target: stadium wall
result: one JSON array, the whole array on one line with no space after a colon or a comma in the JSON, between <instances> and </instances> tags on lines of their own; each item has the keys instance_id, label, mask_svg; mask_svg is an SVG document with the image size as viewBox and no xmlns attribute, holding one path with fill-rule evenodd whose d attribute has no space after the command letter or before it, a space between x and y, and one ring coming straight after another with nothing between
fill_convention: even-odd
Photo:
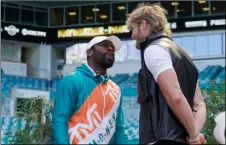
<instances>
[{"instance_id":1,"label":"stadium wall","mask_svg":"<svg viewBox=\"0 0 226 145\"><path fill-rule=\"evenodd\" d=\"M58 48L53 48L52 46L51 53L51 59L50 57L51 63L50 78L55 78L57 75L57 66L58 64L57 61L58 63L57 56L55 49L56 49Z\"/></svg>"},{"instance_id":2,"label":"stadium wall","mask_svg":"<svg viewBox=\"0 0 226 145\"><path fill-rule=\"evenodd\" d=\"M12 61L16 62L20 62L21 58L21 45L17 43L13 43L7 42L2 41L1 44L1 60Z\"/></svg>"},{"instance_id":3,"label":"stadium wall","mask_svg":"<svg viewBox=\"0 0 226 145\"><path fill-rule=\"evenodd\" d=\"M40 58L39 49L37 48L31 48L27 49L25 57L26 57L27 64L28 66L28 71L27 69L28 73L28 76L39 77L39 74L37 70L37 66L39 66L39 61L38 61Z\"/></svg>"},{"instance_id":4,"label":"stadium wall","mask_svg":"<svg viewBox=\"0 0 226 145\"><path fill-rule=\"evenodd\" d=\"M206 57L200 58L202 57L198 58L194 58L193 60L196 66L199 70L200 71L201 71L208 66L215 65L222 65L220 66L225 67L225 55L221 55L223 56L216 56L208 57L204 58Z\"/></svg>"},{"instance_id":5,"label":"stadium wall","mask_svg":"<svg viewBox=\"0 0 226 145\"><path fill-rule=\"evenodd\" d=\"M40 78L44 78L50 80L54 77L56 76L57 66L57 62L56 53L52 45L41 44L37 50L38 52L37 51L39 58L35 60L38 62L38 65L35 66L38 66L38 77Z\"/></svg>"}]
</instances>

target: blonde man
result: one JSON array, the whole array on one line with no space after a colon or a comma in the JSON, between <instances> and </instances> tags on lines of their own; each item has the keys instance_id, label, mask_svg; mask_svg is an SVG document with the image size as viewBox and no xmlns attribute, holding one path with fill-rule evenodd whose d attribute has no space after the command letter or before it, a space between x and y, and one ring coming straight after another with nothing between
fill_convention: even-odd
<instances>
[{"instance_id":1,"label":"blonde man","mask_svg":"<svg viewBox=\"0 0 226 145\"><path fill-rule=\"evenodd\" d=\"M138 49L141 51L141 68L139 72L138 83L138 102L140 105L140 129L139 133L140 139L140 144L160 144L164 143L171 144L197 144L204 143L205 140L202 134L200 134L206 120L206 108L203 97L200 91L200 89L197 83L198 75L198 71L192 60L185 51L174 43L171 37L171 31L167 26L166 10L157 4L140 4L128 17L127 22L126 22L132 31L132 38L136 40Z\"/></svg>"}]
</instances>

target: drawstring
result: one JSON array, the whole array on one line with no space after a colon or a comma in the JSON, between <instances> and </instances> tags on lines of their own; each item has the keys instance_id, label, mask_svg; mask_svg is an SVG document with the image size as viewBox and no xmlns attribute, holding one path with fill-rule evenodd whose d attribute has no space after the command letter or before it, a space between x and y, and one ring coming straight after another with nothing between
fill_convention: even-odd
<instances>
[{"instance_id":1,"label":"drawstring","mask_svg":"<svg viewBox=\"0 0 226 145\"><path fill-rule=\"evenodd\" d=\"M102 87L103 82L105 81L103 76L101 74L100 76L100 71L96 71L94 74L94 76L98 77L98 76L102 78L102 80L100 84L101 91L103 95L104 99L104 105L102 113L102 118L104 119L105 108L106 104L106 97Z\"/></svg>"},{"instance_id":2,"label":"drawstring","mask_svg":"<svg viewBox=\"0 0 226 145\"><path fill-rule=\"evenodd\" d=\"M101 91L103 95L104 99L104 105L102 113L103 120L104 118L105 109L106 103L106 97L102 87L102 85L104 81L105 80L103 80L100 85Z\"/></svg>"},{"instance_id":3,"label":"drawstring","mask_svg":"<svg viewBox=\"0 0 226 145\"><path fill-rule=\"evenodd\" d=\"M102 80L100 84L101 91L103 95L104 99L104 105L102 113L102 118L104 119L105 108L106 104L106 97L102 87L103 83L105 80L103 76L101 75L100 75L100 71L97 71L95 72L96 76L99 76L99 74L101 78L102 76Z\"/></svg>"}]
</instances>

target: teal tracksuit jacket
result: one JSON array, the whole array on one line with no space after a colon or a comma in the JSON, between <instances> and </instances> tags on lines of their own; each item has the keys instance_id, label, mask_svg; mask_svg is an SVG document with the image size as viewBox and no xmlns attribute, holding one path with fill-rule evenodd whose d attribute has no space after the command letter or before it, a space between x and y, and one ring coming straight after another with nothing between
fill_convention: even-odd
<instances>
[{"instance_id":1,"label":"teal tracksuit jacket","mask_svg":"<svg viewBox=\"0 0 226 145\"><path fill-rule=\"evenodd\" d=\"M61 81L59 85L57 85L57 94L54 102L53 117L52 115L53 120L52 124L53 126L53 130L54 142L57 144L124 144L128 141L124 131L124 118L122 110L122 100L121 93L119 87L106 76L96 76L92 69L86 64L82 64L82 65L76 68L75 72L64 77Z\"/></svg>"}]
</instances>

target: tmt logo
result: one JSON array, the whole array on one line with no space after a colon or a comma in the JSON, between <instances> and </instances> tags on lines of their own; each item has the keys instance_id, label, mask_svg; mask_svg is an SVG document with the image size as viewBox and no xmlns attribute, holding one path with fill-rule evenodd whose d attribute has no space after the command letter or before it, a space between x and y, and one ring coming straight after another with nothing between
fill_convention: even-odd
<instances>
[{"instance_id":1,"label":"tmt logo","mask_svg":"<svg viewBox=\"0 0 226 145\"><path fill-rule=\"evenodd\" d=\"M94 101L89 102L85 102L83 105L76 114L72 117L70 122L69 123L69 132L68 130L69 135L70 143L76 144L84 142L87 138L87 137L91 138L95 138L96 137L94 131L99 131L99 132L103 131L103 127L99 126L102 125L108 122L111 118L109 114L111 111L111 113L118 109L118 106L115 104L119 104L120 97L121 93L119 87L113 83L109 81L107 85L99 86L91 93L90 98L89 100L96 100L93 102ZM106 107L105 105L107 102L108 106Z\"/></svg>"},{"instance_id":2,"label":"tmt logo","mask_svg":"<svg viewBox=\"0 0 226 145\"><path fill-rule=\"evenodd\" d=\"M89 134L87 130L92 131L93 129L98 127L102 121L101 117L97 111L95 110L97 106L97 104L93 104L91 108L87 110L87 116L88 124L80 123L79 123L73 127L69 129L69 135L71 132L70 138L70 142L72 145L74 137L76 137L79 141L79 142L83 139L80 133L79 134L79 130L86 136L90 135Z\"/></svg>"},{"instance_id":3,"label":"tmt logo","mask_svg":"<svg viewBox=\"0 0 226 145\"><path fill-rule=\"evenodd\" d=\"M110 96L113 101L116 102L116 101L119 95L120 97L121 93L119 87L113 83L109 83L107 86L107 87L104 92L104 94Z\"/></svg>"}]
</instances>

